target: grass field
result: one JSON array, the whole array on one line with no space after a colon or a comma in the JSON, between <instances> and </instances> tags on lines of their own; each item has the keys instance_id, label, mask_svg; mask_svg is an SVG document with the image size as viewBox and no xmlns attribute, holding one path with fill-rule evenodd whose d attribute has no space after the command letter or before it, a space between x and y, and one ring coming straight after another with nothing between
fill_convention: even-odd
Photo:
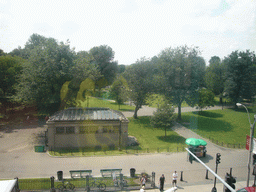
<instances>
[{"instance_id":1,"label":"grass field","mask_svg":"<svg viewBox=\"0 0 256 192\"><path fill-rule=\"evenodd\" d=\"M220 142L232 144L245 144L246 140L246 135L250 135L250 126L247 113L243 108L237 110L231 109L217 110L197 112L182 113L183 125L187 127L195 132L205 138L211 138L220 143ZM253 110L251 107L250 109L252 113L250 114L251 122L253 119Z\"/></svg>"},{"instance_id":2,"label":"grass field","mask_svg":"<svg viewBox=\"0 0 256 192\"><path fill-rule=\"evenodd\" d=\"M104 107L109 108L115 110L119 110L119 105L117 104L113 101L113 102L108 100L100 99L93 97L89 97L89 100L87 101L81 102L81 107ZM120 105L120 111L132 111L136 108L133 106L128 105L122 104L124 105Z\"/></svg>"}]
</instances>

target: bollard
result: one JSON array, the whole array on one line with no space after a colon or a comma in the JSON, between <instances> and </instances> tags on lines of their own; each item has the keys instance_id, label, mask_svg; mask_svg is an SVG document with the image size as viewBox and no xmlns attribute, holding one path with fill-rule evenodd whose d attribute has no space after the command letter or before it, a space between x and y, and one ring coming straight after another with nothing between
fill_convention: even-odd
<instances>
[{"instance_id":1,"label":"bollard","mask_svg":"<svg viewBox=\"0 0 256 192\"><path fill-rule=\"evenodd\" d=\"M52 176L51 178L50 176L51 184L51 190L49 191L54 192L55 192L54 183L54 176Z\"/></svg>"},{"instance_id":2,"label":"bollard","mask_svg":"<svg viewBox=\"0 0 256 192\"><path fill-rule=\"evenodd\" d=\"M86 175L86 191L89 192L90 192L89 181L89 175Z\"/></svg>"},{"instance_id":3,"label":"bollard","mask_svg":"<svg viewBox=\"0 0 256 192\"><path fill-rule=\"evenodd\" d=\"M180 181L183 181L183 171L181 171L181 174Z\"/></svg>"},{"instance_id":4,"label":"bollard","mask_svg":"<svg viewBox=\"0 0 256 192\"><path fill-rule=\"evenodd\" d=\"M205 179L209 179L208 176L208 168L206 171L206 175Z\"/></svg>"},{"instance_id":5,"label":"bollard","mask_svg":"<svg viewBox=\"0 0 256 192\"><path fill-rule=\"evenodd\" d=\"M123 174L120 174L120 182L121 190L123 190L124 186L123 178Z\"/></svg>"},{"instance_id":6,"label":"bollard","mask_svg":"<svg viewBox=\"0 0 256 192\"><path fill-rule=\"evenodd\" d=\"M152 183L151 185L154 189L155 187L155 172L152 172Z\"/></svg>"}]
</instances>

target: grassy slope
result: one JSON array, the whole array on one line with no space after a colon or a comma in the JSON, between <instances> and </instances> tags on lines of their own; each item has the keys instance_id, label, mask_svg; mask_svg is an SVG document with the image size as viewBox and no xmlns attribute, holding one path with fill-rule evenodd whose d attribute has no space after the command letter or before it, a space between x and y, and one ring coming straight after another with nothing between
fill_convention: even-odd
<instances>
[{"instance_id":1,"label":"grassy slope","mask_svg":"<svg viewBox=\"0 0 256 192\"><path fill-rule=\"evenodd\" d=\"M138 140L140 144L140 147L143 149L149 148L150 149L163 148L169 147L170 151L174 151L177 150L177 147L185 146L185 139L177 134L176 132L170 130L167 130L167 135L165 138L165 130L163 129L159 129L153 128L150 124L150 117L139 117L139 119L129 118L130 123L129 124L129 135L135 136Z\"/></svg>"},{"instance_id":2,"label":"grassy slope","mask_svg":"<svg viewBox=\"0 0 256 192\"><path fill-rule=\"evenodd\" d=\"M239 143L244 144L245 142L246 134L249 135L250 133L250 126L247 113L244 110L240 109L236 111L232 109L224 109L226 110L221 110L203 111L201 114L196 112L182 113L182 119L185 123L184 125L200 135L205 138L209 138L209 137L224 143L237 144ZM253 119L253 114L250 114L251 120Z\"/></svg>"}]
</instances>

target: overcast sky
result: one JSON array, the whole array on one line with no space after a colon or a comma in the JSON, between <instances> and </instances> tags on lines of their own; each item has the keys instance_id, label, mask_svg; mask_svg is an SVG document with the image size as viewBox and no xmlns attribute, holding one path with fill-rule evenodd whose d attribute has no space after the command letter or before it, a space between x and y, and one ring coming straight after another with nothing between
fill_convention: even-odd
<instances>
[{"instance_id":1,"label":"overcast sky","mask_svg":"<svg viewBox=\"0 0 256 192\"><path fill-rule=\"evenodd\" d=\"M211 56L218 56L222 59L233 51L250 49L252 51L256 51L256 0L142 0L50 0L0 0L0 48L7 52L11 51L19 46L23 47L33 33L37 33L46 37L52 37L60 42L69 39L71 47L74 47L76 52L83 50L88 51L94 46L107 45L111 47L115 53L115 59L120 64L131 64L141 57L152 57L159 54L162 50L168 47L175 47L181 45L198 46L202 52L202 55L207 63Z\"/></svg>"}]
</instances>

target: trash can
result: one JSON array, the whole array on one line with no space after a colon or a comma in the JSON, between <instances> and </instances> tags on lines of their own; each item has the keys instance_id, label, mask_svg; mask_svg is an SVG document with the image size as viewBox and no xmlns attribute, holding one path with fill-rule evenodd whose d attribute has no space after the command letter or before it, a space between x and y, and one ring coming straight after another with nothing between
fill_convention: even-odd
<instances>
[{"instance_id":1,"label":"trash can","mask_svg":"<svg viewBox=\"0 0 256 192\"><path fill-rule=\"evenodd\" d=\"M130 177L135 177L135 170L136 172L135 168L131 168L130 171Z\"/></svg>"},{"instance_id":2,"label":"trash can","mask_svg":"<svg viewBox=\"0 0 256 192\"><path fill-rule=\"evenodd\" d=\"M59 171L58 170L57 175L59 181L63 180L63 171Z\"/></svg>"},{"instance_id":3,"label":"trash can","mask_svg":"<svg viewBox=\"0 0 256 192\"><path fill-rule=\"evenodd\" d=\"M35 147L35 152L44 152L44 145L38 145L36 146Z\"/></svg>"}]
</instances>

